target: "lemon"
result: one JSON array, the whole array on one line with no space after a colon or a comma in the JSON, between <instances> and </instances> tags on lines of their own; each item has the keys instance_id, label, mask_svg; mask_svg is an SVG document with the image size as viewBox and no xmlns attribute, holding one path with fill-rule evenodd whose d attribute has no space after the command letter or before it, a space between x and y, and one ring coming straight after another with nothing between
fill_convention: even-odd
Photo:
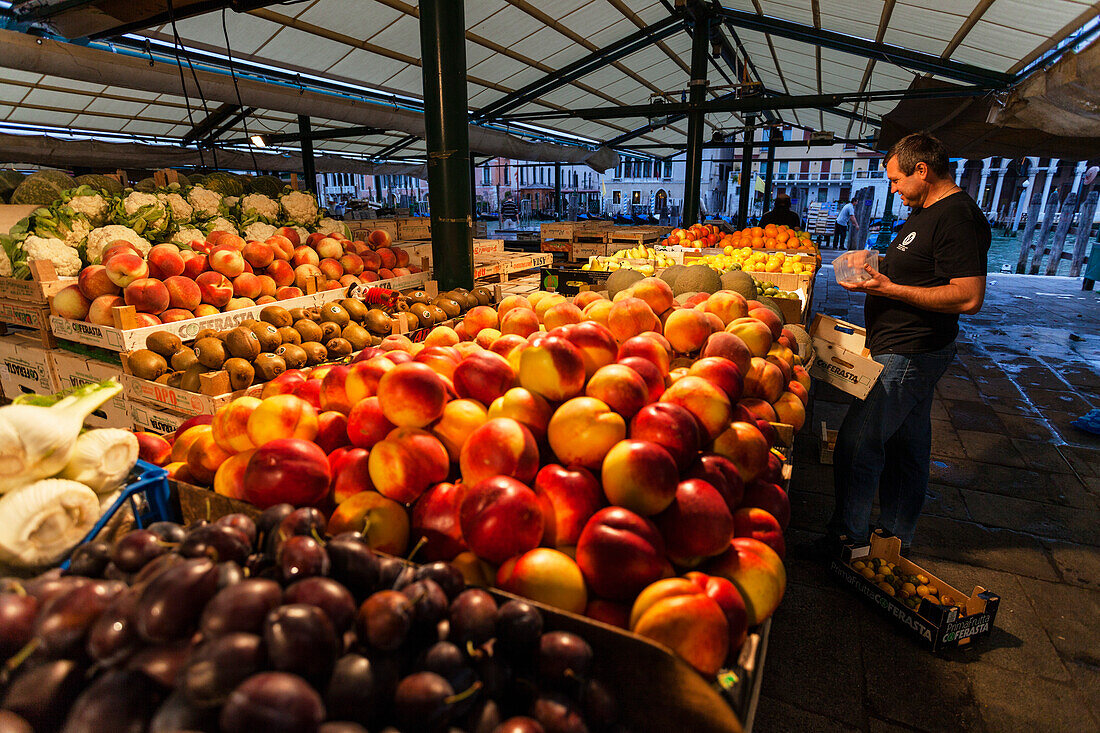
<instances>
[{"instance_id":1,"label":"lemon","mask_svg":"<svg viewBox=\"0 0 1100 733\"><path fill-rule=\"evenodd\" d=\"M916 593L917 591L916 587L912 583L908 582L904 582L901 586L900 590L910 596Z\"/></svg>"},{"instance_id":2,"label":"lemon","mask_svg":"<svg viewBox=\"0 0 1100 733\"><path fill-rule=\"evenodd\" d=\"M877 587L889 596L895 596L895 591L893 587L886 583L880 583Z\"/></svg>"},{"instance_id":3,"label":"lemon","mask_svg":"<svg viewBox=\"0 0 1100 733\"><path fill-rule=\"evenodd\" d=\"M874 571L870 568L864 567L859 573L866 579L870 580L874 579L875 575Z\"/></svg>"},{"instance_id":4,"label":"lemon","mask_svg":"<svg viewBox=\"0 0 1100 733\"><path fill-rule=\"evenodd\" d=\"M867 566L861 561L856 561L852 562L852 568L858 571L862 570Z\"/></svg>"}]
</instances>

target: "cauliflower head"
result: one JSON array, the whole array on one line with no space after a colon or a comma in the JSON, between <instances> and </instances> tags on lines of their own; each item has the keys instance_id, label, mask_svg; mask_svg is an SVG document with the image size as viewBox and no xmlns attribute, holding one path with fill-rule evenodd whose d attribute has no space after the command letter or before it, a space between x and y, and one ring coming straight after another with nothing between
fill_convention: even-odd
<instances>
[{"instance_id":1,"label":"cauliflower head","mask_svg":"<svg viewBox=\"0 0 1100 733\"><path fill-rule=\"evenodd\" d=\"M316 222L319 214L317 203L315 198L311 193L299 191L292 191L280 197L280 203L291 225L309 226Z\"/></svg>"},{"instance_id":2,"label":"cauliflower head","mask_svg":"<svg viewBox=\"0 0 1100 733\"><path fill-rule=\"evenodd\" d=\"M88 264L100 264L102 254L111 243L118 240L122 240L133 244L143 255L147 255L151 247L150 242L132 229L123 225L113 224L93 229L88 235L86 245L86 257Z\"/></svg>"},{"instance_id":3,"label":"cauliflower head","mask_svg":"<svg viewBox=\"0 0 1100 733\"><path fill-rule=\"evenodd\" d=\"M0 247L0 276L5 277L12 277L13 273L13 269L11 260L3 247Z\"/></svg>"},{"instance_id":4,"label":"cauliflower head","mask_svg":"<svg viewBox=\"0 0 1100 733\"><path fill-rule=\"evenodd\" d=\"M134 191L124 197L115 208L114 215L114 223L127 226L143 236L155 236L168 230L171 224L170 207L160 200L156 194Z\"/></svg>"},{"instance_id":5,"label":"cauliflower head","mask_svg":"<svg viewBox=\"0 0 1100 733\"><path fill-rule=\"evenodd\" d=\"M280 212L280 207L278 202L263 194L253 193L240 197L239 202L240 217L243 222L251 220L261 221L268 224L273 224L279 220Z\"/></svg>"},{"instance_id":6,"label":"cauliflower head","mask_svg":"<svg viewBox=\"0 0 1100 733\"><path fill-rule=\"evenodd\" d=\"M346 238L351 238L351 230L345 222L326 217L321 219L316 228L317 232L325 234L340 233Z\"/></svg>"},{"instance_id":7,"label":"cauliflower head","mask_svg":"<svg viewBox=\"0 0 1100 733\"><path fill-rule=\"evenodd\" d=\"M96 193L87 195L78 195L71 198L67 205L76 213L84 215L92 227L104 225L109 217L111 207L111 203L103 194Z\"/></svg>"},{"instance_id":8,"label":"cauliflower head","mask_svg":"<svg viewBox=\"0 0 1100 733\"><path fill-rule=\"evenodd\" d=\"M200 186L194 186L187 192L187 202L193 207L193 218L203 220L215 217L220 213L223 200L222 194Z\"/></svg>"},{"instance_id":9,"label":"cauliflower head","mask_svg":"<svg viewBox=\"0 0 1100 733\"><path fill-rule=\"evenodd\" d=\"M258 220L244 228L242 235L246 240L263 242L275 233L276 227Z\"/></svg>"},{"instance_id":10,"label":"cauliflower head","mask_svg":"<svg viewBox=\"0 0 1100 733\"><path fill-rule=\"evenodd\" d=\"M213 231L225 231L239 236L239 232L234 222L224 217L219 216L205 223L202 230L207 234Z\"/></svg>"},{"instance_id":11,"label":"cauliflower head","mask_svg":"<svg viewBox=\"0 0 1100 733\"><path fill-rule=\"evenodd\" d=\"M309 234L308 230L303 227L299 226L290 226L289 228L295 230L298 235L300 244L305 244Z\"/></svg>"},{"instance_id":12,"label":"cauliflower head","mask_svg":"<svg viewBox=\"0 0 1100 733\"><path fill-rule=\"evenodd\" d=\"M23 240L22 245L28 262L35 260L48 260L53 263L56 273L61 276L72 277L77 275L81 268L81 261L78 251L60 239L54 238L45 238L30 234Z\"/></svg>"},{"instance_id":13,"label":"cauliflower head","mask_svg":"<svg viewBox=\"0 0 1100 733\"><path fill-rule=\"evenodd\" d=\"M194 210L193 206L178 192L165 193L157 194L157 199L169 209L173 221L179 224L189 223L192 219Z\"/></svg>"},{"instance_id":14,"label":"cauliflower head","mask_svg":"<svg viewBox=\"0 0 1100 733\"><path fill-rule=\"evenodd\" d=\"M190 248L191 242L194 240L204 241L206 235L199 229L190 227L180 229L174 233L169 241L183 248Z\"/></svg>"}]
</instances>

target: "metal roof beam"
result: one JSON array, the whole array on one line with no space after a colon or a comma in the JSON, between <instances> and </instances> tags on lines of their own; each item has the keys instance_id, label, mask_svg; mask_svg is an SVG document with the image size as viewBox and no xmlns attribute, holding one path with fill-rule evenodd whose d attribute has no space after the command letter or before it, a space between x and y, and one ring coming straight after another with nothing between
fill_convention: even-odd
<instances>
[{"instance_id":1,"label":"metal roof beam","mask_svg":"<svg viewBox=\"0 0 1100 733\"><path fill-rule=\"evenodd\" d=\"M521 106L614 62L676 33L683 27L683 19L677 16L670 17L630 35L611 45L595 51L532 83L510 93L475 112L472 116L473 121L489 119Z\"/></svg>"},{"instance_id":2,"label":"metal roof beam","mask_svg":"<svg viewBox=\"0 0 1100 733\"><path fill-rule=\"evenodd\" d=\"M226 122L218 127L212 132L204 138L198 141L199 147L208 147L213 146L216 140L222 135L233 128L256 110L252 107L247 107L242 109L230 119Z\"/></svg>"},{"instance_id":3,"label":"metal roof beam","mask_svg":"<svg viewBox=\"0 0 1100 733\"><path fill-rule=\"evenodd\" d=\"M967 83L1004 87L1016 82L1015 76L947 59L931 54L911 50L890 44L872 41L770 16L764 16L728 8L722 7L714 10L729 25L782 37L817 46L890 63L906 69L929 73Z\"/></svg>"},{"instance_id":4,"label":"metal roof beam","mask_svg":"<svg viewBox=\"0 0 1100 733\"><path fill-rule=\"evenodd\" d=\"M376 157L380 159L387 158L413 144L421 138L413 135L408 135L379 152Z\"/></svg>"},{"instance_id":5,"label":"metal roof beam","mask_svg":"<svg viewBox=\"0 0 1100 733\"><path fill-rule=\"evenodd\" d=\"M311 131L309 136L311 140L316 141L360 137L385 133L387 130L366 126L354 126L356 127L339 128L320 131ZM267 134L260 132L259 135L267 146L293 142L299 142L302 138L300 133ZM248 145L251 139L238 138L233 140L219 141L220 145Z\"/></svg>"},{"instance_id":6,"label":"metal roof beam","mask_svg":"<svg viewBox=\"0 0 1100 733\"><path fill-rule=\"evenodd\" d=\"M182 144L186 145L203 138L207 135L216 127L224 122L232 115L241 109L238 105L227 103L223 103L183 136L182 140Z\"/></svg>"}]
</instances>

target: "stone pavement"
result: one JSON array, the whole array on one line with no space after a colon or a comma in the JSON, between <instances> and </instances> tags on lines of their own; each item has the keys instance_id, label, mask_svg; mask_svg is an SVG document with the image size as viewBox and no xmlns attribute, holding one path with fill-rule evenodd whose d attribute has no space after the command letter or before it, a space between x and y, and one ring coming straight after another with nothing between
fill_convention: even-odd
<instances>
[{"instance_id":1,"label":"stone pavement","mask_svg":"<svg viewBox=\"0 0 1100 733\"><path fill-rule=\"evenodd\" d=\"M785 599L775 615L755 731L791 731L1096 731L1100 730L1100 437L1075 430L1069 422L1100 404L1100 293L1081 292L1079 279L991 274L983 312L962 319L958 357L938 386L933 415L932 473L929 496L914 544L914 560L966 593L979 584L1002 597L992 636L984 646L935 655L921 647L881 612L836 583L823 565L788 558L789 585ZM826 385L815 385L814 407L796 444L796 462L791 485L792 517L787 546L817 537L832 510L832 467L819 464L820 422L838 428L850 398ZM825 266L816 278L814 310L863 324L862 295L853 295L836 284L831 266ZM827 263L838 253L825 251Z\"/></svg>"}]
</instances>

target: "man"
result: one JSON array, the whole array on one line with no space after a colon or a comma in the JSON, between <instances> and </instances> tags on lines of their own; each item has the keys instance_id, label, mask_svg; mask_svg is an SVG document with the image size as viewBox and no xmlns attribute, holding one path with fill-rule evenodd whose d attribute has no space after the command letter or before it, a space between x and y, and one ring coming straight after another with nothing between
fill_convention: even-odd
<instances>
[{"instance_id":1,"label":"man","mask_svg":"<svg viewBox=\"0 0 1100 733\"><path fill-rule=\"evenodd\" d=\"M836 218L834 230L834 242L837 249L846 249L848 233L850 228L852 232L859 232L859 226L855 216L855 212L854 205L849 202L844 202Z\"/></svg>"},{"instance_id":2,"label":"man","mask_svg":"<svg viewBox=\"0 0 1100 733\"><path fill-rule=\"evenodd\" d=\"M892 242L877 273L865 266L870 279L854 284L844 284L845 289L866 294L867 345L873 358L884 367L878 380L864 401L854 401L841 427L834 454L835 510L820 549L834 549L841 534L855 541L866 540L876 488L880 505L878 525L901 539L903 552L908 552L924 502L928 483L931 442L930 414L935 386L954 357L959 314L977 314L983 303L986 284L987 253L991 243L991 229L979 206L952 181L945 147L931 135L913 134L902 139L888 152L886 171L892 188L912 212Z\"/></svg>"},{"instance_id":3,"label":"man","mask_svg":"<svg viewBox=\"0 0 1100 733\"><path fill-rule=\"evenodd\" d=\"M799 216L791 210L791 199L786 193L775 196L775 207L770 211L764 214L760 222L761 227L773 224L777 226L785 225L795 230L801 229L801 220Z\"/></svg>"},{"instance_id":4,"label":"man","mask_svg":"<svg viewBox=\"0 0 1100 733\"><path fill-rule=\"evenodd\" d=\"M510 193L506 193L505 199L501 206L501 213L502 225L507 228L513 228L516 226L518 217L518 208L516 203Z\"/></svg>"}]
</instances>

